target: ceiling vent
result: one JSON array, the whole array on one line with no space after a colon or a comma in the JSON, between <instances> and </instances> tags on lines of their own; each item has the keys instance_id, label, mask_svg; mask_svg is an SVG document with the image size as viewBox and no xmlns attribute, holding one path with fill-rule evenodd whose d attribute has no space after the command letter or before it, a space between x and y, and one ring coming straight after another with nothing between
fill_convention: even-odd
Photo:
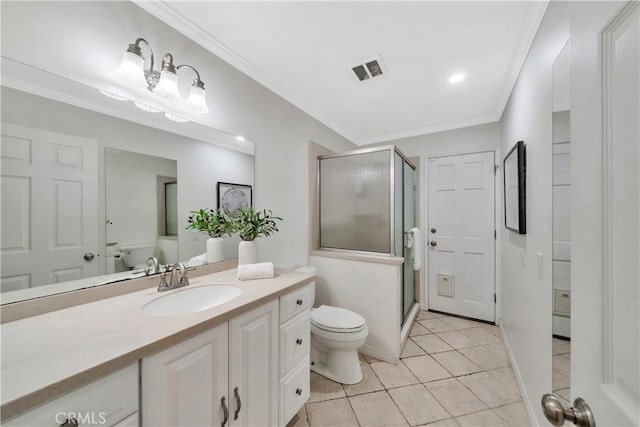
<instances>
[{"instance_id":1,"label":"ceiling vent","mask_svg":"<svg viewBox=\"0 0 640 427\"><path fill-rule=\"evenodd\" d=\"M379 55L361 61L349 67L351 75L358 81L362 82L385 75L387 71L381 58Z\"/></svg>"}]
</instances>

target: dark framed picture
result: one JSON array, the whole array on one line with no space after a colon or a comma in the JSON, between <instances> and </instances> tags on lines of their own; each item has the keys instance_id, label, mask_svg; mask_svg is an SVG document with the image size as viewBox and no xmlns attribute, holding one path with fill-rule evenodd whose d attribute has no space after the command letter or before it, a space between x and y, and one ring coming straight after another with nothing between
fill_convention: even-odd
<instances>
[{"instance_id":1,"label":"dark framed picture","mask_svg":"<svg viewBox=\"0 0 640 427\"><path fill-rule=\"evenodd\" d=\"M505 157L503 162L504 184L505 227L510 230L520 234L526 234L526 148L523 141L518 141Z\"/></svg>"},{"instance_id":2,"label":"dark framed picture","mask_svg":"<svg viewBox=\"0 0 640 427\"><path fill-rule=\"evenodd\" d=\"M222 210L222 212L234 218L238 217L240 213L238 209L246 209L252 205L252 186L246 185L222 182L217 182L217 190L218 208Z\"/></svg>"}]
</instances>

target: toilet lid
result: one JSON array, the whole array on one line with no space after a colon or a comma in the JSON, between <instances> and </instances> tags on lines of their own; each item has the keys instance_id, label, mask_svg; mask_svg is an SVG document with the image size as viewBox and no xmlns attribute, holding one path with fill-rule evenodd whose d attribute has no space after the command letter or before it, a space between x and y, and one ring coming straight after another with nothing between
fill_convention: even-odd
<instances>
[{"instance_id":1,"label":"toilet lid","mask_svg":"<svg viewBox=\"0 0 640 427\"><path fill-rule=\"evenodd\" d=\"M311 322L321 328L324 329L330 328L336 330L347 330L358 329L365 325L365 319L358 314L349 310L330 306L323 305L311 311Z\"/></svg>"}]
</instances>

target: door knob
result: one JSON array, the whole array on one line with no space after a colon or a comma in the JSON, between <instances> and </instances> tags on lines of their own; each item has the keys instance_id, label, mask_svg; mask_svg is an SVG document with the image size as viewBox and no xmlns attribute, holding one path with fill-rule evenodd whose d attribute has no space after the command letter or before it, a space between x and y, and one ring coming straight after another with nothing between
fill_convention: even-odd
<instances>
[{"instance_id":1,"label":"door knob","mask_svg":"<svg viewBox=\"0 0 640 427\"><path fill-rule=\"evenodd\" d=\"M548 421L555 426L562 426L565 421L569 421L580 427L595 427L596 423L589 405L581 398L576 398L573 403L573 407L567 408L563 407L562 403L558 397L551 393L547 393L542 398L541 402L544 414Z\"/></svg>"},{"instance_id":2,"label":"door knob","mask_svg":"<svg viewBox=\"0 0 640 427\"><path fill-rule=\"evenodd\" d=\"M89 253L85 253L83 257L85 261L91 261L95 258L95 254L88 252Z\"/></svg>"},{"instance_id":3,"label":"door knob","mask_svg":"<svg viewBox=\"0 0 640 427\"><path fill-rule=\"evenodd\" d=\"M437 242L435 241L431 241L430 244L432 247L436 247L437 246Z\"/></svg>"},{"instance_id":4,"label":"door knob","mask_svg":"<svg viewBox=\"0 0 640 427\"><path fill-rule=\"evenodd\" d=\"M431 228L430 231L431 233L435 234L437 232L436 228Z\"/></svg>"}]
</instances>

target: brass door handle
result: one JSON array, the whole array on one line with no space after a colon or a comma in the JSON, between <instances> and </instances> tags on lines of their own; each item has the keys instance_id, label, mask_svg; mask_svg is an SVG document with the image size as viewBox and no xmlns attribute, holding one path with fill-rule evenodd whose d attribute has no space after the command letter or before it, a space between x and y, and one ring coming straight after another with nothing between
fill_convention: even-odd
<instances>
[{"instance_id":1,"label":"brass door handle","mask_svg":"<svg viewBox=\"0 0 640 427\"><path fill-rule=\"evenodd\" d=\"M563 407L562 403L558 397L551 393L547 393L542 398L541 404L546 418L553 426L562 426L567 420L579 427L596 427L595 419L589 405L581 398L576 398L573 403L573 406L568 408Z\"/></svg>"}]
</instances>

